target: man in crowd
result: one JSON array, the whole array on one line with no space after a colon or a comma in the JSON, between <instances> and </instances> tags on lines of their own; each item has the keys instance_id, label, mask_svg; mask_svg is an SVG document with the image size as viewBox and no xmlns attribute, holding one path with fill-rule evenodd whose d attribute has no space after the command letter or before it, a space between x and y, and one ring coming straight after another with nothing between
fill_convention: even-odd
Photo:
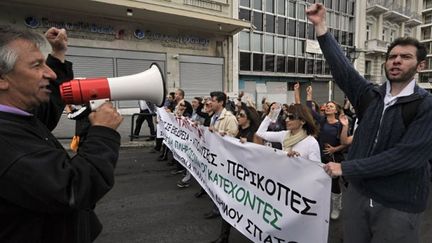
<instances>
[{"instance_id":1,"label":"man in crowd","mask_svg":"<svg viewBox=\"0 0 432 243\"><path fill-rule=\"evenodd\" d=\"M238 131L238 125L236 117L230 112L225 109L226 102L227 98L225 93L220 91L214 91L210 93L211 101L211 107L213 114L209 127L210 131L217 132L222 135L232 136L233 137L237 135ZM212 211L205 214L205 218L210 219L215 218L220 216L218 208L214 204Z\"/></svg>"},{"instance_id":2,"label":"man in crowd","mask_svg":"<svg viewBox=\"0 0 432 243\"><path fill-rule=\"evenodd\" d=\"M154 113L154 104L151 103L144 100L139 100L139 106L141 115L138 115L137 119L136 120L136 125L134 131L133 137L135 138L139 138L139 134L141 130L142 125L144 121L147 121L148 126L150 130L150 137L146 140L149 141L155 140L156 134L155 128L152 115L149 114Z\"/></svg>"},{"instance_id":3,"label":"man in crowd","mask_svg":"<svg viewBox=\"0 0 432 243\"><path fill-rule=\"evenodd\" d=\"M64 107L60 97L59 83L72 78L71 63L64 60L67 47L67 36L64 29L51 28L45 34L52 48L52 53L46 61L39 48L45 41L43 37L30 31L22 31L3 25L0 29L0 143L1 147L0 160L0 242L62 242L85 243L93 241L101 231L101 226L93 210L96 203L112 188L114 181L113 171L117 161L120 142L120 135L115 131L123 119L110 102L106 103L90 114L89 119L92 125L89 129L86 140L76 155L72 159L50 131L55 128Z\"/></svg>"},{"instance_id":4,"label":"man in crowd","mask_svg":"<svg viewBox=\"0 0 432 243\"><path fill-rule=\"evenodd\" d=\"M323 167L330 176L344 176L350 183L343 197L344 242L357 243L375 242L391 243L419 242L420 215L426 208L430 184L429 151L432 146L432 98L426 91L418 87L415 82L415 74L425 66L426 50L416 39L405 37L396 39L389 47L386 55L385 70L388 81L377 89L359 74L347 59L333 36L329 33L325 22L326 10L322 4L313 4L306 12L309 20L313 23L321 49L329 65L336 82L352 103L360 119L347 160L340 163L330 162ZM416 113L408 125L404 119L405 109L415 101Z\"/></svg>"},{"instance_id":5,"label":"man in crowd","mask_svg":"<svg viewBox=\"0 0 432 243\"><path fill-rule=\"evenodd\" d=\"M229 111L225 108L227 97L225 93L219 91L215 91L210 93L211 101L212 105L211 106L214 113L211 121L210 128L211 129L224 135L232 136L233 137L237 135L238 129L238 125L237 120L233 113Z\"/></svg>"}]
</instances>

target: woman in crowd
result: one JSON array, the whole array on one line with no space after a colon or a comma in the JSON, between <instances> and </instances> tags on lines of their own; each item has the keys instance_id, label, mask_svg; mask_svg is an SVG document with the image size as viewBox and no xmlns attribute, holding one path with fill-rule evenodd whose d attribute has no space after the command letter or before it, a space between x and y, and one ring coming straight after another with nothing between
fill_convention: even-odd
<instances>
[{"instance_id":1,"label":"woman in crowd","mask_svg":"<svg viewBox=\"0 0 432 243\"><path fill-rule=\"evenodd\" d=\"M338 118L343 111L341 106L333 101L326 102L324 116L310 108L312 107L313 92L311 86L306 88L307 93L307 104L311 111L313 116L320 126L320 131L318 140L320 145L322 162L324 163L333 162L340 162L344 160L344 156L343 153L346 146L341 143L340 138L341 138L342 126L338 119ZM332 179L332 202L331 219L338 219L340 215L341 203L341 190L339 182L339 177Z\"/></svg>"},{"instance_id":2,"label":"woman in crowd","mask_svg":"<svg viewBox=\"0 0 432 243\"><path fill-rule=\"evenodd\" d=\"M286 115L285 113L284 118L287 130L284 131L272 132L267 131L267 128L271 122L269 115L262 121L256 133L256 135L267 141L282 143L282 149L287 152L287 155L291 157L297 156L314 161L321 161L319 146L315 137L318 133L318 129L310 113L306 107L300 104L289 105ZM276 107L272 107L272 112L278 108Z\"/></svg>"}]
</instances>

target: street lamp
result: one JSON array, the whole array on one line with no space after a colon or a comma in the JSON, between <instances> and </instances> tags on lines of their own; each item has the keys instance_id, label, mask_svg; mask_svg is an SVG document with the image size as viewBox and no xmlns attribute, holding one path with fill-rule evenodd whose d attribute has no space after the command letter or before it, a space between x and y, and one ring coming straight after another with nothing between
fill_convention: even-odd
<instances>
[{"instance_id":1,"label":"street lamp","mask_svg":"<svg viewBox=\"0 0 432 243\"><path fill-rule=\"evenodd\" d=\"M355 60L359 57L361 52L360 50L355 47L357 46L353 46L353 48L349 48L347 49L347 53L346 55L349 60L350 60L353 64Z\"/></svg>"}]
</instances>

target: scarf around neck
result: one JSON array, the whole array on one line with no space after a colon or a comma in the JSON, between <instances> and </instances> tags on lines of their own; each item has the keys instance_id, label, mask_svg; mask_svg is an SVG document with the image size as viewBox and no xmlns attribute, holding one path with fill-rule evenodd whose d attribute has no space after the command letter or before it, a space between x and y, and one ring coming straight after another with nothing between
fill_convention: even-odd
<instances>
[{"instance_id":1,"label":"scarf around neck","mask_svg":"<svg viewBox=\"0 0 432 243\"><path fill-rule=\"evenodd\" d=\"M308 136L305 130L303 129L301 129L297 134L293 135L292 135L290 131L287 132L285 138L283 142L283 150L287 152L291 152L292 151L292 147L304 139Z\"/></svg>"}]
</instances>

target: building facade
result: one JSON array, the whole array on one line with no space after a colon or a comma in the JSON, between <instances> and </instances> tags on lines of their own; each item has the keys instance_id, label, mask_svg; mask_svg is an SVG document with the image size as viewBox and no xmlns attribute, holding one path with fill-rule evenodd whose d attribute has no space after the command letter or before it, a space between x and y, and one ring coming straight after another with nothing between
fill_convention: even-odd
<instances>
[{"instance_id":1,"label":"building facade","mask_svg":"<svg viewBox=\"0 0 432 243\"><path fill-rule=\"evenodd\" d=\"M360 16L366 16L364 20L359 21L359 33L365 33L362 35L357 35L358 46L362 52L356 64L359 71L368 79L377 84L380 84L386 81L384 70L385 56L389 44L398 37L409 36L420 39L420 35L419 26L423 23L420 14L423 7L422 1L408 0L369 0L359 4Z\"/></svg>"},{"instance_id":2,"label":"building facade","mask_svg":"<svg viewBox=\"0 0 432 243\"><path fill-rule=\"evenodd\" d=\"M432 0L422 0L423 8L421 12L423 21L422 25L420 26L421 30L421 35L420 37L423 43L427 46L428 49L427 62L426 68L420 75L421 86L427 89L432 90L432 84L431 86L432 78Z\"/></svg>"},{"instance_id":3,"label":"building facade","mask_svg":"<svg viewBox=\"0 0 432 243\"><path fill-rule=\"evenodd\" d=\"M168 90L172 91L180 87L185 90L187 98L206 95L213 90L224 90L231 91L238 78L238 74L233 61L238 54L233 52L233 35L244 28L249 28L251 24L237 19L238 9L238 2L228 0L81 0L68 1L40 0L5 0L0 2L0 24L6 24L24 28L29 28L42 33L52 26L64 28L68 31L69 40L68 59L74 63L75 77L118 77L138 73L148 69L151 63L156 62L162 67L166 81ZM122 109L139 107L137 101L120 101L115 104Z\"/></svg>"},{"instance_id":4,"label":"building facade","mask_svg":"<svg viewBox=\"0 0 432 243\"><path fill-rule=\"evenodd\" d=\"M290 103L294 101L293 92L293 85L297 82L304 84L311 84L314 90L314 99L321 103L332 99L343 103L344 96L340 89L332 83L329 68L321 52L315 36L313 25L307 21L305 10L314 0L301 1L287 0L240 0L239 18L252 23L252 29L246 29L239 33L239 89L253 96L259 105L262 98L266 97L273 101L284 103ZM347 53L354 48L356 0L325 0L321 2L327 7L327 22L331 31ZM303 91L307 85L301 85ZM301 92L304 98L305 92Z\"/></svg>"}]
</instances>

